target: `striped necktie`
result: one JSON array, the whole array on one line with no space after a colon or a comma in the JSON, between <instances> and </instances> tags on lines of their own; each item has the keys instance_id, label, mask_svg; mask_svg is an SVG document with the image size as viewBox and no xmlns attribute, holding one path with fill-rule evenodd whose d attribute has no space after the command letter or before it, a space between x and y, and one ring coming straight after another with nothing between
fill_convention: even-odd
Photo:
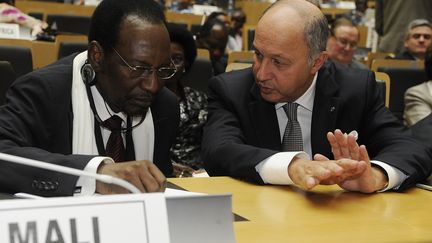
<instances>
[{"instance_id":1,"label":"striped necktie","mask_svg":"<svg viewBox=\"0 0 432 243\"><path fill-rule=\"evenodd\" d=\"M111 133L108 140L106 147L106 152L107 156L111 157L115 162L121 162L125 161L125 149L122 136L121 133L121 125L123 120L121 118L116 115L114 115L108 119L103 122L103 126L111 130Z\"/></svg>"}]
</instances>

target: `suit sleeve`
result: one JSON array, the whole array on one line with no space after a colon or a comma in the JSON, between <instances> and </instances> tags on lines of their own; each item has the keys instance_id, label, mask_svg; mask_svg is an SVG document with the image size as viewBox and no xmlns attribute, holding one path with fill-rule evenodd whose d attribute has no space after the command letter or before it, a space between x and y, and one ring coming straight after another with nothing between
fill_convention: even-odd
<instances>
[{"instance_id":1,"label":"suit sleeve","mask_svg":"<svg viewBox=\"0 0 432 243\"><path fill-rule=\"evenodd\" d=\"M242 122L239 117L241 107L247 107L247 105L235 105L240 99L232 86L228 87L227 82L234 82L234 80L225 80L220 76L216 76L209 81L208 108L208 117L204 132L202 144L202 152L205 168L210 175L215 176L230 176L251 181L262 184L263 182L261 178L255 169L256 165L263 160L278 152L246 144L245 139L245 135L242 126Z\"/></svg>"},{"instance_id":2,"label":"suit sleeve","mask_svg":"<svg viewBox=\"0 0 432 243\"><path fill-rule=\"evenodd\" d=\"M360 136L358 140L359 144L365 144L371 159L381 161L390 165L396 168L402 172L408 177L406 179L397 190L403 190L428 177L432 171L431 155L429 150L422 144L413 138L410 132L384 105L377 93L375 80L372 73L367 79L367 83L365 111L365 115L361 123Z\"/></svg>"},{"instance_id":3,"label":"suit sleeve","mask_svg":"<svg viewBox=\"0 0 432 243\"><path fill-rule=\"evenodd\" d=\"M0 108L0 152L5 153L79 169L83 169L89 160L95 156L81 155L71 155L71 131L70 125L72 118L70 106L70 86L66 85L68 91L46 80L43 75L33 73L16 80L8 92L5 105ZM75 185L78 177L51 171L34 168L29 166L13 164L9 162L0 161L0 190L7 193L23 192L45 196L53 196L72 195L75 189ZM57 75L57 82L62 82L61 78L66 75Z\"/></svg>"}]
</instances>

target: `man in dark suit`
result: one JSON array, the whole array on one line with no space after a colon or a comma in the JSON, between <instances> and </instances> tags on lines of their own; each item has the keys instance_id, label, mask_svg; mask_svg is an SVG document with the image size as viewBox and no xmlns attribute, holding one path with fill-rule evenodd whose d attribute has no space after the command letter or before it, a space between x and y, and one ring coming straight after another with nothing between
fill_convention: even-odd
<instances>
[{"instance_id":1,"label":"man in dark suit","mask_svg":"<svg viewBox=\"0 0 432 243\"><path fill-rule=\"evenodd\" d=\"M317 7L303 0L281 0L272 5L263 15L257 25L254 43L255 52L253 68L224 74L211 79L209 87L209 113L203 140L203 158L206 169L210 175L227 175L259 183L289 185L294 184L308 190L319 184L337 184L347 190L368 193L391 189L403 189L423 179L431 172L432 166L429 155L424 147L408 136L400 122L385 108L377 90L373 73L362 70L347 70L330 63L325 63L327 56L325 50L328 33L328 27L326 19Z\"/></svg>"},{"instance_id":2,"label":"man in dark suit","mask_svg":"<svg viewBox=\"0 0 432 243\"><path fill-rule=\"evenodd\" d=\"M1 152L84 170L118 177L128 181L144 192L164 191L166 179L173 172L168 152L177 132L179 116L178 102L174 94L164 88L164 81L176 73L176 69L170 58L170 39L165 26L164 15L159 5L151 0L104 0L96 9L92 17L87 52L75 54L16 80L8 92L6 104L0 109L0 148ZM109 185L89 179L0 161L0 188L2 192L14 193L19 191L47 196L100 193L104 194L125 193L126 189Z\"/></svg>"}]
</instances>

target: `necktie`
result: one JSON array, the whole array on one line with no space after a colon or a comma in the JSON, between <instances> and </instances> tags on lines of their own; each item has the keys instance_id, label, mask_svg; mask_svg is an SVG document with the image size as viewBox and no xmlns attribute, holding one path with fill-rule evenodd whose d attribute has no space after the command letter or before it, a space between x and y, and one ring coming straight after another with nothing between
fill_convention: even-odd
<instances>
[{"instance_id":1,"label":"necktie","mask_svg":"<svg viewBox=\"0 0 432 243\"><path fill-rule=\"evenodd\" d=\"M122 119L115 115L104 121L102 125L112 131L111 132L106 147L106 152L107 156L111 157L115 162L120 162L125 161L125 150L121 133L121 129Z\"/></svg>"},{"instance_id":2,"label":"necktie","mask_svg":"<svg viewBox=\"0 0 432 243\"><path fill-rule=\"evenodd\" d=\"M282 151L302 151L303 149L303 145L301 129L299 122L297 120L297 112L298 104L296 103L288 103L283 106L284 111L287 115L288 119L287 126L286 126L282 142Z\"/></svg>"}]
</instances>

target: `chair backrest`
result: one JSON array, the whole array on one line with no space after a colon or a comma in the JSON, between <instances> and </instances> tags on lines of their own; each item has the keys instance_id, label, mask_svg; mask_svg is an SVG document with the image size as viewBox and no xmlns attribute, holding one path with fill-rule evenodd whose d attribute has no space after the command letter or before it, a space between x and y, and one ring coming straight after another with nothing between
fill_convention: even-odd
<instances>
[{"instance_id":1,"label":"chair backrest","mask_svg":"<svg viewBox=\"0 0 432 243\"><path fill-rule=\"evenodd\" d=\"M30 48L26 47L9 45L0 45L0 60L4 61L8 61L12 66L17 76L18 77L19 77L32 71L33 69L32 53Z\"/></svg>"},{"instance_id":2,"label":"chair backrest","mask_svg":"<svg viewBox=\"0 0 432 243\"><path fill-rule=\"evenodd\" d=\"M184 76L182 81L184 85L190 87L194 89L202 92L207 93L208 89L208 81L213 75L213 71L212 64L209 58L205 58L197 57L195 61L191 67L188 73Z\"/></svg>"},{"instance_id":3,"label":"chair backrest","mask_svg":"<svg viewBox=\"0 0 432 243\"><path fill-rule=\"evenodd\" d=\"M86 35L88 34L90 27L90 17L88 16L69 15L65 14L48 14L47 17L47 22L50 27L54 29L54 22L57 32L64 33L74 33Z\"/></svg>"},{"instance_id":4,"label":"chair backrest","mask_svg":"<svg viewBox=\"0 0 432 243\"><path fill-rule=\"evenodd\" d=\"M248 25L243 27L243 50L245 51L249 51L254 50L253 48L253 44L254 38L256 25Z\"/></svg>"},{"instance_id":5,"label":"chair backrest","mask_svg":"<svg viewBox=\"0 0 432 243\"><path fill-rule=\"evenodd\" d=\"M81 52L87 50L87 46L88 46L86 42L74 42L64 41L66 42L62 42L59 44L59 48L58 59L68 56L76 52Z\"/></svg>"},{"instance_id":6,"label":"chair backrest","mask_svg":"<svg viewBox=\"0 0 432 243\"><path fill-rule=\"evenodd\" d=\"M227 62L228 64L237 62L244 63L253 63L253 60L254 52L250 51L233 51L228 54L228 60Z\"/></svg>"},{"instance_id":7,"label":"chair backrest","mask_svg":"<svg viewBox=\"0 0 432 243\"><path fill-rule=\"evenodd\" d=\"M366 63L367 67L371 68L373 60L378 59L386 59L393 58L395 57L394 53L388 52L368 52L366 60Z\"/></svg>"},{"instance_id":8,"label":"chair backrest","mask_svg":"<svg viewBox=\"0 0 432 243\"><path fill-rule=\"evenodd\" d=\"M16 75L11 64L7 61L0 61L0 105L3 105L5 101L6 94L9 87L13 82L16 79Z\"/></svg>"},{"instance_id":9,"label":"chair backrest","mask_svg":"<svg viewBox=\"0 0 432 243\"><path fill-rule=\"evenodd\" d=\"M426 72L422 69L414 68L404 68L386 67L382 67L377 71L386 73L390 78L391 82L389 98L389 109L401 120L403 119L404 103L404 95L406 90L411 87L419 84L427 80Z\"/></svg>"},{"instance_id":10,"label":"chair backrest","mask_svg":"<svg viewBox=\"0 0 432 243\"><path fill-rule=\"evenodd\" d=\"M389 75L383 72L375 72L375 78L377 82L378 86L378 88L383 97L383 100L387 108L388 106L389 108L390 93L391 83Z\"/></svg>"},{"instance_id":11,"label":"chair backrest","mask_svg":"<svg viewBox=\"0 0 432 243\"><path fill-rule=\"evenodd\" d=\"M229 63L226 68L226 72L229 72L235 70L243 69L248 68L252 66L252 63L248 63L232 62L234 63Z\"/></svg>"},{"instance_id":12,"label":"chair backrest","mask_svg":"<svg viewBox=\"0 0 432 243\"><path fill-rule=\"evenodd\" d=\"M197 58L208 59L210 60L210 54L208 49L198 48L197 49Z\"/></svg>"},{"instance_id":13,"label":"chair backrest","mask_svg":"<svg viewBox=\"0 0 432 243\"><path fill-rule=\"evenodd\" d=\"M424 62L422 61L407 60L393 59L374 59L372 62L371 66L371 70L374 71L380 71L378 70L380 67L399 68L416 68L423 69L424 67Z\"/></svg>"}]
</instances>

